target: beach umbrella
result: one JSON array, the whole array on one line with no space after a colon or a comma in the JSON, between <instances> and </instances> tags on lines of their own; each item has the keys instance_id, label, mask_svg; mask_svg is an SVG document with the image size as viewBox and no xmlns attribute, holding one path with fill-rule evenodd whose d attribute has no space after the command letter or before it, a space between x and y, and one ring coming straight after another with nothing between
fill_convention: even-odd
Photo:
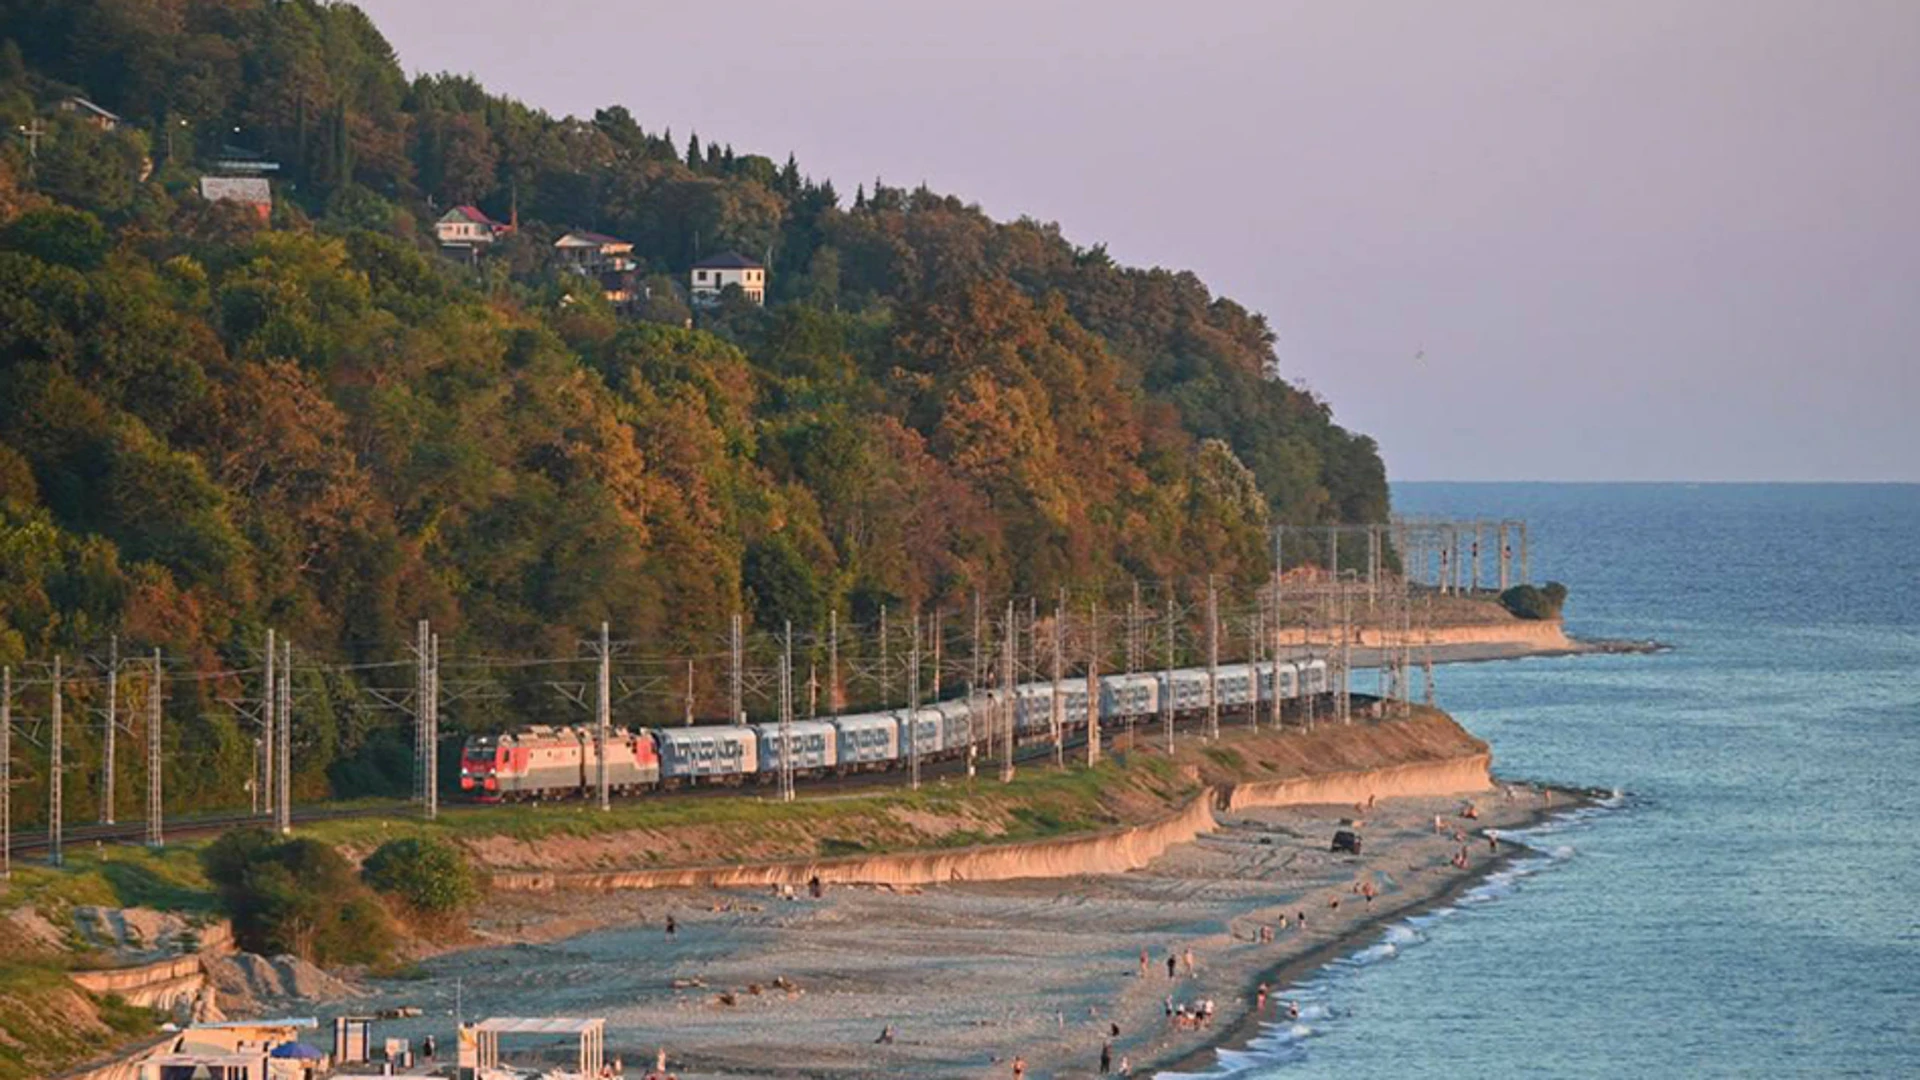
<instances>
[{"instance_id":1,"label":"beach umbrella","mask_svg":"<svg viewBox=\"0 0 1920 1080\"><path fill-rule=\"evenodd\" d=\"M308 1044L297 1042L289 1042L280 1045L271 1050L269 1056L277 1059L320 1060L325 1056L322 1051Z\"/></svg>"}]
</instances>

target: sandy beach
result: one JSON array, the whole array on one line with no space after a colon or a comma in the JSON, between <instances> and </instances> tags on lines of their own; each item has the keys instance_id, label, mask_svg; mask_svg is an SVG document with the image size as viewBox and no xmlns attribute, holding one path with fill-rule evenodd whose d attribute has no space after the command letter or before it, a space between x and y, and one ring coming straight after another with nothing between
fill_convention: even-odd
<instances>
[{"instance_id":1,"label":"sandy beach","mask_svg":"<svg viewBox=\"0 0 1920 1080\"><path fill-rule=\"evenodd\" d=\"M375 1004L412 1004L428 1010L416 1034L447 1027L456 992L467 1015L605 1015L608 1047L636 1076L662 1046L677 1076L1011 1077L1011 1058L1024 1056L1031 1078L1097 1076L1102 1042L1110 1042L1116 1072L1123 1058L1142 1076L1230 1040L1254 1019L1256 985L1285 980L1359 945L1375 924L1429 905L1489 871L1505 854L1488 845L1485 829L1520 828L1569 799L1513 787L1477 798L1478 819L1464 819L1462 798L1394 798L1373 806L1299 806L1231 814L1218 832L1173 849L1142 871L1116 875L897 889L836 886L821 899L776 897L769 889L530 894L497 897L475 931L502 944L449 953L426 962L429 981L378 983ZM1166 1015L1168 998L1177 1006L1214 1002L1209 1026L1177 1031ZM1366 850L1358 856L1329 852L1331 834L1358 819ZM1370 903L1359 890L1370 883L1378 896ZM1285 1006L1276 991L1266 1015ZM892 1042L875 1042L890 1025Z\"/></svg>"}]
</instances>

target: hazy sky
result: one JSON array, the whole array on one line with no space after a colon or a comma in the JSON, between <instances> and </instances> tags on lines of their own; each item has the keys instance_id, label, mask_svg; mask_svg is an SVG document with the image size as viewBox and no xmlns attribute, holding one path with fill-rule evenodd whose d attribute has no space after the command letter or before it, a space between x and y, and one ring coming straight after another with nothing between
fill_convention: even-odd
<instances>
[{"instance_id":1,"label":"hazy sky","mask_svg":"<svg viewBox=\"0 0 1920 1080\"><path fill-rule=\"evenodd\" d=\"M1920 8L1920 0L1541 0L1347 3L1336 0L738 0L722 4L601 0L363 0L411 71L455 70L558 114L625 103L646 128L719 139L832 178L846 197L874 176L960 195L1000 218L1033 215L1130 263L1185 268L1271 319L1285 373L1327 397L1340 421L1378 437L1394 479L1920 479Z\"/></svg>"}]
</instances>

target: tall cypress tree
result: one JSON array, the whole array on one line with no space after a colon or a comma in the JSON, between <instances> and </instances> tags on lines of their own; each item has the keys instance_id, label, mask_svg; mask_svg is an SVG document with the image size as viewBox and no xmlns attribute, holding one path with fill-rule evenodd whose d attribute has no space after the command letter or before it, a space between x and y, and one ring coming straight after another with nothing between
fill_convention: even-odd
<instances>
[{"instance_id":1,"label":"tall cypress tree","mask_svg":"<svg viewBox=\"0 0 1920 1080\"><path fill-rule=\"evenodd\" d=\"M703 160L697 131L690 136L686 152L686 164L691 169L697 170L701 169Z\"/></svg>"}]
</instances>

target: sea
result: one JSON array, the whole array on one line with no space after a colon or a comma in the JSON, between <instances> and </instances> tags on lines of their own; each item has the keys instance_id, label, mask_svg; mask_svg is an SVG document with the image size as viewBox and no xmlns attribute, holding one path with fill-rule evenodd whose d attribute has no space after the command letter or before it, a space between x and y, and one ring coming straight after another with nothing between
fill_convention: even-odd
<instances>
[{"instance_id":1,"label":"sea","mask_svg":"<svg viewBox=\"0 0 1920 1080\"><path fill-rule=\"evenodd\" d=\"M1527 854L1453 903L1396 924L1278 995L1299 999L1301 1020L1267 1025L1246 1049L1221 1051L1211 1077L1920 1077L1920 485L1395 484L1398 513L1528 520L1533 578L1568 584L1567 628L1578 637L1659 640L1669 651L1448 665L1437 669L1437 702L1493 747L1497 774L1619 793L1523 835Z\"/></svg>"}]
</instances>

